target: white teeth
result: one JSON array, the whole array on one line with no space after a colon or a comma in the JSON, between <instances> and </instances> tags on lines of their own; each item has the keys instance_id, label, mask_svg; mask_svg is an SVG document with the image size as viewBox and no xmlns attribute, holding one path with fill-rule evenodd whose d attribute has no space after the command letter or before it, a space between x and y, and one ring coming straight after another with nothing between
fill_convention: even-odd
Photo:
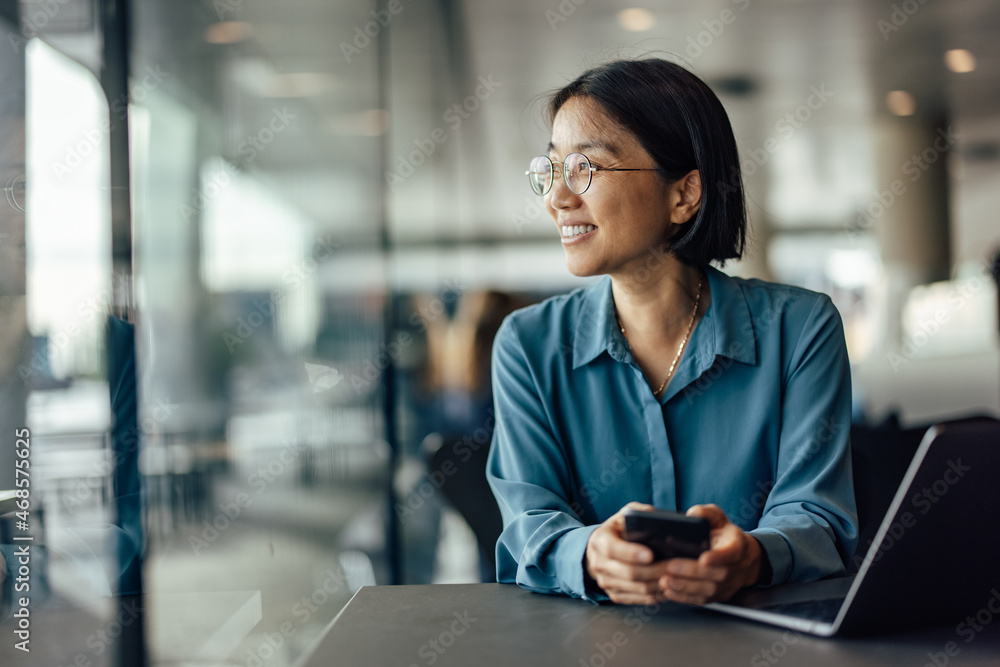
<instances>
[{"instance_id":1,"label":"white teeth","mask_svg":"<svg viewBox=\"0 0 1000 667\"><path fill-rule=\"evenodd\" d=\"M561 233L563 237L572 237L598 229L593 225L578 225L576 226L561 226Z\"/></svg>"}]
</instances>

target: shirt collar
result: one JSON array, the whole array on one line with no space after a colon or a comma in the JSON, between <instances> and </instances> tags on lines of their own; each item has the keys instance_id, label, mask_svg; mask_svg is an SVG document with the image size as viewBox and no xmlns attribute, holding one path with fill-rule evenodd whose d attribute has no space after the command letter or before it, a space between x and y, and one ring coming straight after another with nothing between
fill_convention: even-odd
<instances>
[{"instance_id":1,"label":"shirt collar","mask_svg":"<svg viewBox=\"0 0 1000 667\"><path fill-rule=\"evenodd\" d=\"M603 352L617 353L621 343L613 333L619 330L610 328L615 319L610 276L605 275L584 289L582 303L573 334L573 368L575 369L593 360Z\"/></svg>"},{"instance_id":2,"label":"shirt collar","mask_svg":"<svg viewBox=\"0 0 1000 667\"><path fill-rule=\"evenodd\" d=\"M753 325L748 304L742 290L733 278L709 265L705 269L712 298L709 308L696 330L701 342L698 353L707 357L724 356L743 363L756 364L756 350ZM583 300L573 334L573 369L577 368L592 361L605 351L620 362L624 353L624 341L616 322L610 276L604 276L583 290Z\"/></svg>"}]
</instances>

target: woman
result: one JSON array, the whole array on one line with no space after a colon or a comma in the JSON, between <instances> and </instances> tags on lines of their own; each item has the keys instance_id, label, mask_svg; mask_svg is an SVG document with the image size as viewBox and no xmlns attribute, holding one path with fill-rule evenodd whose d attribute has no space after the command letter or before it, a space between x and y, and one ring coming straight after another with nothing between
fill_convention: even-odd
<instances>
[{"instance_id":1,"label":"woman","mask_svg":"<svg viewBox=\"0 0 1000 667\"><path fill-rule=\"evenodd\" d=\"M675 64L656 59L613 62L587 72L552 96L548 107L552 130L547 156L533 159L528 177L556 224L572 274L604 277L589 286L515 312L504 321L493 347L493 371L496 423L487 474L505 521L497 547L497 579L536 591L630 604L648 604L664 599L694 604L726 600L742 587L810 580L843 573L858 539L849 447L850 377L841 318L827 296L799 288L730 277L708 264L741 257L746 233L746 215L735 139L722 104L701 80ZM654 562L649 548L622 539L622 509L627 506L676 510L710 520L712 547L698 558Z\"/></svg>"}]
</instances>

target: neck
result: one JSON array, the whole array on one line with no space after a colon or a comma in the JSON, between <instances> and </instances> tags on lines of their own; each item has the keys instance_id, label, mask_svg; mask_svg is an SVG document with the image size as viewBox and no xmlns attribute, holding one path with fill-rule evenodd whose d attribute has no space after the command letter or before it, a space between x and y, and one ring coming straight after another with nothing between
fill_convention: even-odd
<instances>
[{"instance_id":1,"label":"neck","mask_svg":"<svg viewBox=\"0 0 1000 667\"><path fill-rule=\"evenodd\" d=\"M619 323L626 331L631 343L641 340L657 345L683 334L691 320L691 312L697 298L699 281L703 279L704 273L702 269L684 264L671 255L667 255L661 265L652 271L631 271L612 275L612 290ZM707 302L707 276L702 283L698 316L704 312Z\"/></svg>"}]
</instances>

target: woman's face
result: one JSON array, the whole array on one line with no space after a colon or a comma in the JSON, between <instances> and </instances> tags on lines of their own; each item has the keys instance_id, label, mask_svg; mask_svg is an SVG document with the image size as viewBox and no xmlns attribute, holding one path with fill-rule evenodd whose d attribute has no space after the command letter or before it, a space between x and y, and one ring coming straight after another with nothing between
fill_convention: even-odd
<instances>
[{"instance_id":1,"label":"woman's face","mask_svg":"<svg viewBox=\"0 0 1000 667\"><path fill-rule=\"evenodd\" d=\"M569 270L573 275L586 276L605 274L618 275L662 264L662 249L671 235L672 202L680 196L678 184L668 185L653 171L594 171L590 188L580 195L571 193L562 177L555 178L551 189L545 197L545 205L559 228ZM553 161L561 162L569 153L577 152L585 154L595 166L619 168L654 168L656 163L631 133L621 128L605 114L598 104L585 97L570 98L561 108L554 119L549 154ZM572 227L583 227L591 230L580 234L568 236Z\"/></svg>"}]
</instances>

